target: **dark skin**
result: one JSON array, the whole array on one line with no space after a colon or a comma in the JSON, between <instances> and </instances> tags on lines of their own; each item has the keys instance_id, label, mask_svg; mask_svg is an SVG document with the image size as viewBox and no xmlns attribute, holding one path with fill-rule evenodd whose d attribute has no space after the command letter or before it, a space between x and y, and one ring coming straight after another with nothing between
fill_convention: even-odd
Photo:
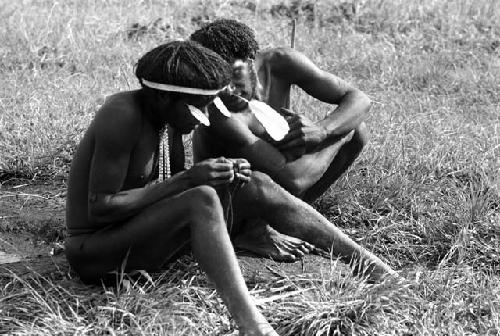
<instances>
[{"instance_id":1,"label":"dark skin","mask_svg":"<svg viewBox=\"0 0 500 336\"><path fill-rule=\"evenodd\" d=\"M288 191L308 202L312 202L320 196L342 175L358 156L367 140L366 126L363 122L370 107L370 100L364 93L336 76L320 69L302 53L290 48L275 48L258 52L255 56L255 69L260 86L252 87L249 77L251 69L235 66L233 74L233 86L246 98L257 96L283 115L287 119L290 129L285 138L277 142L270 139L265 130L249 110L233 113L232 118L224 119L214 114L211 129L200 128L195 132L194 147L195 159L199 160L215 155L222 155L246 158L254 169L265 172ZM301 243L287 237L278 233L261 221L237 239L236 245L261 255L266 255L281 260L292 260L302 255ZM284 108L292 85L296 85L310 95L319 100L336 106L326 117L314 123L303 114L296 113Z\"/></svg>"},{"instance_id":2,"label":"dark skin","mask_svg":"<svg viewBox=\"0 0 500 336\"><path fill-rule=\"evenodd\" d=\"M220 157L203 160L162 182L154 181L159 141L158 131L168 123L177 133L187 133L198 123L186 110L185 102L203 109L208 102L189 99L182 103L167 96L158 97L145 95L143 90L120 93L109 98L96 115L79 146L73 160L68 184L67 203L67 225L69 236L66 242L66 255L72 266L85 281L96 281L125 264L125 272L136 270L156 270L187 246L191 249L195 258L216 287L243 335L278 335L256 307L248 291L239 267L228 230L220 195L233 190L234 231L244 230L245 224L256 218L261 218L281 232L324 249L331 249L333 255L353 264L354 272L364 274L374 281L395 273L388 265L353 241L311 207L276 184L265 174L251 171L247 160ZM184 152L173 147L174 154ZM244 184L237 189L235 183Z\"/></svg>"},{"instance_id":3,"label":"dark skin","mask_svg":"<svg viewBox=\"0 0 500 336\"><path fill-rule=\"evenodd\" d=\"M192 130L197 122L177 100L147 96L141 90L117 94L109 98L97 114L81 142L73 161L68 184L67 215L67 227L70 235L66 241L66 254L71 265L85 281L95 281L120 267L126 261L125 271L140 269L151 270L157 269L188 244L200 265L214 282L220 294L244 335L277 335L255 305L249 293L238 265L226 226L220 200L214 187L222 188L233 183L235 178L234 165L238 165L238 181L249 181L250 167L245 160L208 159L160 183L154 183L155 162L159 143L158 130L168 122L177 132L185 133ZM187 102L193 105L199 103L194 99Z\"/></svg>"}]
</instances>

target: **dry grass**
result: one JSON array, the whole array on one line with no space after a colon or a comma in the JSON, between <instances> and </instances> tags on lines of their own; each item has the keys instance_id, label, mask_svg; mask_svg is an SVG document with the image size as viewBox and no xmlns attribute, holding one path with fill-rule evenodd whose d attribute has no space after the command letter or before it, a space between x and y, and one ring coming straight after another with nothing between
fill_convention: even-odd
<instances>
[{"instance_id":1,"label":"dry grass","mask_svg":"<svg viewBox=\"0 0 500 336\"><path fill-rule=\"evenodd\" d=\"M500 195L500 25L500 2L493 0L434 1L358 1L352 7L335 1L317 1L313 18L306 7L300 8L296 46L320 66L351 81L370 94L374 102L369 121L373 141L351 170L314 206L358 240L382 256L410 280L404 285L385 284L368 287L358 280L341 278L335 268L323 275L291 275L254 284L252 290L266 314L283 335L497 335L500 331ZM289 17L271 16L271 5L260 1L255 13L237 2L113 1L46 1L2 2L0 36L0 176L65 178L74 147L106 94L138 86L131 72L135 61L143 53L169 37L185 37L205 17L237 16L255 28L262 47L289 43ZM82 286L65 269L49 277L34 273L28 278L14 274L0 279L0 334L124 334L207 335L231 330L234 326L214 290L192 261L182 260L164 274L121 281L118 289ZM294 89L292 107L320 119L331 108Z\"/></svg>"}]
</instances>

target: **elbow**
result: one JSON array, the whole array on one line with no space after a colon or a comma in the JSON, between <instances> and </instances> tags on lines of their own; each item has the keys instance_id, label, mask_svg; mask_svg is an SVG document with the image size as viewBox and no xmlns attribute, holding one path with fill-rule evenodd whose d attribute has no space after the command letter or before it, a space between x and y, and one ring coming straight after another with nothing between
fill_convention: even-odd
<instances>
[{"instance_id":1,"label":"elbow","mask_svg":"<svg viewBox=\"0 0 500 336\"><path fill-rule=\"evenodd\" d=\"M101 224L105 224L113 221L112 214L113 210L107 197L92 198L92 196L89 200L87 217L90 223Z\"/></svg>"}]
</instances>

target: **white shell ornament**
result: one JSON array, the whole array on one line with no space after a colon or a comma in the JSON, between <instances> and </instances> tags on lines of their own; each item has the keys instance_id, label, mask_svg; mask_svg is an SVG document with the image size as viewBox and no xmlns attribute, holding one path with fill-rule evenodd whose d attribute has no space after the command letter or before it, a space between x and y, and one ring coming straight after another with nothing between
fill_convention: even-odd
<instances>
[{"instance_id":1,"label":"white shell ornament","mask_svg":"<svg viewBox=\"0 0 500 336\"><path fill-rule=\"evenodd\" d=\"M216 97L213 101L214 104L221 113L222 114L227 117L231 117L231 114L223 102L219 97Z\"/></svg>"},{"instance_id":2,"label":"white shell ornament","mask_svg":"<svg viewBox=\"0 0 500 336\"><path fill-rule=\"evenodd\" d=\"M276 111L271 107L265 103L261 101L255 100L249 100L249 107L251 111L252 111L256 118L262 125L271 138L276 141L279 141L283 139L289 131L289 126L285 118Z\"/></svg>"},{"instance_id":3,"label":"white shell ornament","mask_svg":"<svg viewBox=\"0 0 500 336\"><path fill-rule=\"evenodd\" d=\"M209 120L205 114L202 111L195 107L191 105L187 104L187 106L190 112L199 122L205 126L209 126L210 124Z\"/></svg>"}]
</instances>

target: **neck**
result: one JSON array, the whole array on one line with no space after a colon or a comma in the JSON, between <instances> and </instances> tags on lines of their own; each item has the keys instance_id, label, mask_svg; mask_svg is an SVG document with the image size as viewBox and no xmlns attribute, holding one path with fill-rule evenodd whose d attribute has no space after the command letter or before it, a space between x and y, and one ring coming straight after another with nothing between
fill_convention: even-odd
<instances>
[{"instance_id":1,"label":"neck","mask_svg":"<svg viewBox=\"0 0 500 336\"><path fill-rule=\"evenodd\" d=\"M153 127L159 131L164 130L168 123L167 113L164 112L169 108L166 103L164 108L158 103L158 98L153 93L148 90L140 89L138 92L139 101L143 114Z\"/></svg>"}]
</instances>

